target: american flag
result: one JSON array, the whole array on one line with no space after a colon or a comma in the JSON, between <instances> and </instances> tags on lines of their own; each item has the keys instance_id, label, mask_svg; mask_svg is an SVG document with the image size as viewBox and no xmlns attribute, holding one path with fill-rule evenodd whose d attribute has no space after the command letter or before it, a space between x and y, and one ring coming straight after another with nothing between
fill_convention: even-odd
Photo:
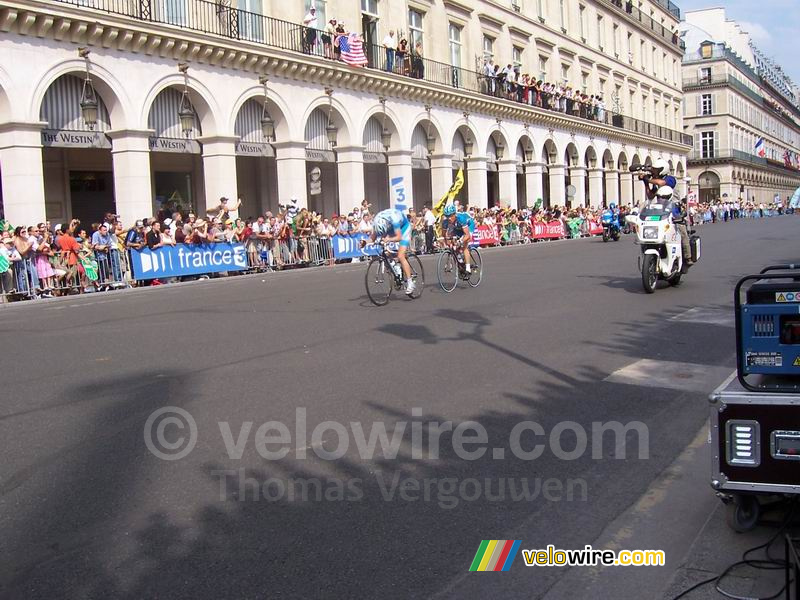
<instances>
[{"instance_id":1,"label":"american flag","mask_svg":"<svg viewBox=\"0 0 800 600\"><path fill-rule=\"evenodd\" d=\"M368 62L363 50L363 42L356 33L351 33L347 36L343 36L339 37L339 46L341 53L341 57L343 61L352 66L366 66Z\"/></svg>"}]
</instances>

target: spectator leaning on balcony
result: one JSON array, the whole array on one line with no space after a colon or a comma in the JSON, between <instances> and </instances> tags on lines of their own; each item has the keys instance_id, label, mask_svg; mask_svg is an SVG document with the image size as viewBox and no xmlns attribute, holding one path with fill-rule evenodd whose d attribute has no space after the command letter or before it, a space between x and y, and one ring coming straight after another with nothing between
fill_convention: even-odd
<instances>
[{"instance_id":1,"label":"spectator leaning on balcony","mask_svg":"<svg viewBox=\"0 0 800 600\"><path fill-rule=\"evenodd\" d=\"M413 49L411 61L412 63L412 69L411 76L415 78L423 79L425 70L424 68L423 51L421 42L417 42Z\"/></svg>"},{"instance_id":2,"label":"spectator leaning on balcony","mask_svg":"<svg viewBox=\"0 0 800 600\"><path fill-rule=\"evenodd\" d=\"M323 49L325 58L334 59L333 44L333 40L336 35L336 19L330 19L325 26L324 32L322 35Z\"/></svg>"},{"instance_id":3,"label":"spectator leaning on balcony","mask_svg":"<svg viewBox=\"0 0 800 600\"><path fill-rule=\"evenodd\" d=\"M403 75L408 75L408 69L406 65L406 61L408 58L409 49L407 40L403 37L400 41L396 50L395 54L397 66L397 72Z\"/></svg>"},{"instance_id":4,"label":"spectator leaning on balcony","mask_svg":"<svg viewBox=\"0 0 800 600\"><path fill-rule=\"evenodd\" d=\"M394 34L394 30L390 30L382 42L386 50L386 71L392 72L394 68L395 53L397 44Z\"/></svg>"},{"instance_id":5,"label":"spectator leaning on balcony","mask_svg":"<svg viewBox=\"0 0 800 600\"><path fill-rule=\"evenodd\" d=\"M303 40L304 44L304 51L310 54L316 44L316 30L318 26L318 22L316 14L316 8L312 6L304 18L303 22L304 28L304 36Z\"/></svg>"}]
</instances>

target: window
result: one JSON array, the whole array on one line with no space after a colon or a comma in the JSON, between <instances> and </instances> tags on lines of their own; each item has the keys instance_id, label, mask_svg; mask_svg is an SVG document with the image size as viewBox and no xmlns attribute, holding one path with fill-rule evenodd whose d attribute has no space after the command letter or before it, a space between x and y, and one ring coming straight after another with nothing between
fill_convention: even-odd
<instances>
[{"instance_id":1,"label":"window","mask_svg":"<svg viewBox=\"0 0 800 600\"><path fill-rule=\"evenodd\" d=\"M713 113L713 105L712 94L705 94L701 96L700 109L699 113L701 116L712 115Z\"/></svg>"},{"instance_id":2,"label":"window","mask_svg":"<svg viewBox=\"0 0 800 600\"><path fill-rule=\"evenodd\" d=\"M565 83L569 83L570 71L570 65L562 63L562 69L561 73L562 79Z\"/></svg>"},{"instance_id":3,"label":"window","mask_svg":"<svg viewBox=\"0 0 800 600\"><path fill-rule=\"evenodd\" d=\"M513 66L518 67L522 67L522 54L523 50L521 48L514 46L512 49L512 62Z\"/></svg>"},{"instance_id":4,"label":"window","mask_svg":"<svg viewBox=\"0 0 800 600\"><path fill-rule=\"evenodd\" d=\"M602 16L598 16L597 19L598 41L598 46L601 51L603 51L605 44L605 25L604 20Z\"/></svg>"},{"instance_id":5,"label":"window","mask_svg":"<svg viewBox=\"0 0 800 600\"><path fill-rule=\"evenodd\" d=\"M537 15L541 21L544 21L545 17L543 2L545 0L537 0Z\"/></svg>"},{"instance_id":6,"label":"window","mask_svg":"<svg viewBox=\"0 0 800 600\"><path fill-rule=\"evenodd\" d=\"M711 83L711 67L705 67L700 69L700 73L699 77L700 83Z\"/></svg>"},{"instance_id":7,"label":"window","mask_svg":"<svg viewBox=\"0 0 800 600\"><path fill-rule=\"evenodd\" d=\"M673 81L674 85L678 86L678 71L677 60L673 58Z\"/></svg>"},{"instance_id":8,"label":"window","mask_svg":"<svg viewBox=\"0 0 800 600\"><path fill-rule=\"evenodd\" d=\"M627 46L628 60L630 64L633 64L634 59L633 50L633 34L628 32L627 37Z\"/></svg>"},{"instance_id":9,"label":"window","mask_svg":"<svg viewBox=\"0 0 800 600\"><path fill-rule=\"evenodd\" d=\"M494 39L484 34L483 39L483 55L485 60L492 59L494 54L493 49Z\"/></svg>"},{"instance_id":10,"label":"window","mask_svg":"<svg viewBox=\"0 0 800 600\"><path fill-rule=\"evenodd\" d=\"M657 75L657 49L654 45L652 48L652 61L651 66L653 75Z\"/></svg>"},{"instance_id":11,"label":"window","mask_svg":"<svg viewBox=\"0 0 800 600\"><path fill-rule=\"evenodd\" d=\"M641 62L640 66L642 71L646 70L646 57L647 59L646 50L646 45L645 41L640 41L640 60Z\"/></svg>"},{"instance_id":12,"label":"window","mask_svg":"<svg viewBox=\"0 0 800 600\"><path fill-rule=\"evenodd\" d=\"M715 146L715 133L711 131L701 132L700 144L701 142L701 158L714 158L716 149Z\"/></svg>"},{"instance_id":13,"label":"window","mask_svg":"<svg viewBox=\"0 0 800 600\"><path fill-rule=\"evenodd\" d=\"M615 56L619 58L620 52L620 30L618 25L614 23L613 28L613 48Z\"/></svg>"},{"instance_id":14,"label":"window","mask_svg":"<svg viewBox=\"0 0 800 600\"><path fill-rule=\"evenodd\" d=\"M579 5L580 25L580 35L581 39L585 42L587 33L587 13L585 5Z\"/></svg>"},{"instance_id":15,"label":"window","mask_svg":"<svg viewBox=\"0 0 800 600\"><path fill-rule=\"evenodd\" d=\"M566 32L568 28L568 15L565 0L559 0L560 12L559 10L560 18L560 25L563 31Z\"/></svg>"},{"instance_id":16,"label":"window","mask_svg":"<svg viewBox=\"0 0 800 600\"><path fill-rule=\"evenodd\" d=\"M549 78L547 77L548 65L548 58L540 55L539 60L539 69L540 73L539 80L545 81Z\"/></svg>"},{"instance_id":17,"label":"window","mask_svg":"<svg viewBox=\"0 0 800 600\"><path fill-rule=\"evenodd\" d=\"M318 26L322 29L327 22L326 11L326 0L305 0L305 13L307 14L312 6L316 8L316 16L318 20ZM249 10L240 4L239 7L245 10Z\"/></svg>"},{"instance_id":18,"label":"window","mask_svg":"<svg viewBox=\"0 0 800 600\"><path fill-rule=\"evenodd\" d=\"M415 48L418 43L423 45L424 49L423 38L423 14L417 10L409 9L409 33L410 37L409 42L412 49Z\"/></svg>"},{"instance_id":19,"label":"window","mask_svg":"<svg viewBox=\"0 0 800 600\"><path fill-rule=\"evenodd\" d=\"M461 41L462 28L459 26L451 23L449 26L449 36L450 58L451 65L457 68L461 67L462 46Z\"/></svg>"},{"instance_id":20,"label":"window","mask_svg":"<svg viewBox=\"0 0 800 600\"><path fill-rule=\"evenodd\" d=\"M588 78L589 76L587 72L582 72L581 79L581 85L583 95L588 93Z\"/></svg>"},{"instance_id":21,"label":"window","mask_svg":"<svg viewBox=\"0 0 800 600\"><path fill-rule=\"evenodd\" d=\"M666 53L662 53L662 73L664 81L668 81L669 77L668 76L668 64L667 55Z\"/></svg>"},{"instance_id":22,"label":"window","mask_svg":"<svg viewBox=\"0 0 800 600\"><path fill-rule=\"evenodd\" d=\"M378 0L361 0L361 9L363 13L365 13L376 16L378 15ZM319 9L317 12L319 13Z\"/></svg>"}]
</instances>

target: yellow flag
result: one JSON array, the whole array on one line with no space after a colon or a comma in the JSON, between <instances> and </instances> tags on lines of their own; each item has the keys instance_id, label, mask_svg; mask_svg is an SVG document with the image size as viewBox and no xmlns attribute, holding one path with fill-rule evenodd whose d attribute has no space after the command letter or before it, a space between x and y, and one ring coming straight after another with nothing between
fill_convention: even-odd
<instances>
[{"instance_id":1,"label":"yellow flag","mask_svg":"<svg viewBox=\"0 0 800 600\"><path fill-rule=\"evenodd\" d=\"M464 184L463 168L460 168L451 187L445 195L432 207L432 211L436 219L435 229L437 237L441 237L441 217L447 203L452 203Z\"/></svg>"}]
</instances>

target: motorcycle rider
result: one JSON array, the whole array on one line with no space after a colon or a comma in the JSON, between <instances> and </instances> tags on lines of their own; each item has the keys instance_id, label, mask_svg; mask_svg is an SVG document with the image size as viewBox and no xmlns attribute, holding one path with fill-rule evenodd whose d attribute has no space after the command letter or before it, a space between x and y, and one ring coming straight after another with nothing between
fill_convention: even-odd
<instances>
[{"instance_id":1,"label":"motorcycle rider","mask_svg":"<svg viewBox=\"0 0 800 600\"><path fill-rule=\"evenodd\" d=\"M669 173L669 163L663 158L659 156L653 163L649 170L649 174L643 173L638 176L644 182L646 191L647 199L652 201L658 194L661 187L668 187L674 190L678 184L676 178Z\"/></svg>"}]
</instances>

